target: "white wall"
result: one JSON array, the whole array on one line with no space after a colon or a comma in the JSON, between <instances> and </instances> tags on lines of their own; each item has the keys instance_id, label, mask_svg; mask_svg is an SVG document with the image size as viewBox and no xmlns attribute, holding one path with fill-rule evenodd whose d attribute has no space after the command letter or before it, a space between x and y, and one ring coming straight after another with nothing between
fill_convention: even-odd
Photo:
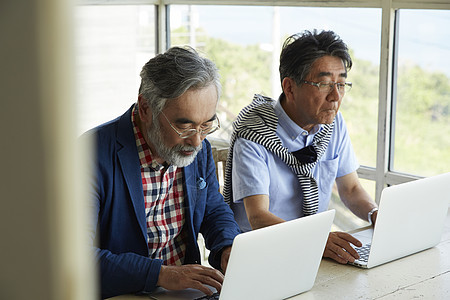
<instances>
[{"instance_id":1,"label":"white wall","mask_svg":"<svg viewBox=\"0 0 450 300\"><path fill-rule=\"evenodd\" d=\"M76 150L74 104L72 28L72 3L62 0L0 0L0 7L0 185L0 299L93 299L95 292L95 274L83 243L86 235L83 230L86 215L81 201L84 197L80 176L81 149Z\"/></svg>"}]
</instances>

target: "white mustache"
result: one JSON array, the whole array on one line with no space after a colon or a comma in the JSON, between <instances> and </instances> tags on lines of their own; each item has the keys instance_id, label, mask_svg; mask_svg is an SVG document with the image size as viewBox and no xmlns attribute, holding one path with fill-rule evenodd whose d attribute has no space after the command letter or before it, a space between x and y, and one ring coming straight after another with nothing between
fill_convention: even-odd
<instances>
[{"instance_id":1,"label":"white mustache","mask_svg":"<svg viewBox=\"0 0 450 300\"><path fill-rule=\"evenodd\" d=\"M193 151L197 152L201 150L202 146L202 144L201 144L197 147L191 146L187 146L179 145L175 146L174 149L176 151L182 151L189 152Z\"/></svg>"}]
</instances>

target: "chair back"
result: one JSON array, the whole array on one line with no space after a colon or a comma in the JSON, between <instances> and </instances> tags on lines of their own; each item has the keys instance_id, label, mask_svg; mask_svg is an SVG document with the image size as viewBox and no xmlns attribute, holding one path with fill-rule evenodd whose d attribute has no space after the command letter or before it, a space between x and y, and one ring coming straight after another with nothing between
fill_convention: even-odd
<instances>
[{"instance_id":1,"label":"chair back","mask_svg":"<svg viewBox=\"0 0 450 300\"><path fill-rule=\"evenodd\" d=\"M219 183L219 190L222 194L223 190L225 177L226 164L228 153L228 149L227 147L217 146L212 146L212 152L213 158L215 162L216 172L217 179Z\"/></svg>"}]
</instances>

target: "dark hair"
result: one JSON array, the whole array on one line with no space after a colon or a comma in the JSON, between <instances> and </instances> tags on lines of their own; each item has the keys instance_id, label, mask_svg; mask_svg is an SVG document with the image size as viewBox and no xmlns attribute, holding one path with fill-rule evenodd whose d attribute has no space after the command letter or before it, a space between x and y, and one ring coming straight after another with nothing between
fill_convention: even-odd
<instances>
[{"instance_id":1,"label":"dark hair","mask_svg":"<svg viewBox=\"0 0 450 300\"><path fill-rule=\"evenodd\" d=\"M141 78L141 84L138 92L145 98L152 109L154 116L157 116L162 111L166 104L167 100L176 98L180 96L190 89L195 89L207 87L211 84L215 84L218 98L220 97L221 87L217 68L211 60L202 57L192 48L187 46L185 47L172 47L164 53L157 55L145 64L140 74Z\"/></svg>"},{"instance_id":2,"label":"dark hair","mask_svg":"<svg viewBox=\"0 0 450 300\"><path fill-rule=\"evenodd\" d=\"M344 64L346 71L350 70L352 66L352 61L347 46L338 35L331 31L324 31L318 32L315 28L313 32L309 31L305 31L301 33L294 34L287 38L283 45L280 57L280 65L279 69L281 82L286 77L292 78L298 86L304 80L311 70L312 64L318 59L327 55L340 57Z\"/></svg>"}]
</instances>

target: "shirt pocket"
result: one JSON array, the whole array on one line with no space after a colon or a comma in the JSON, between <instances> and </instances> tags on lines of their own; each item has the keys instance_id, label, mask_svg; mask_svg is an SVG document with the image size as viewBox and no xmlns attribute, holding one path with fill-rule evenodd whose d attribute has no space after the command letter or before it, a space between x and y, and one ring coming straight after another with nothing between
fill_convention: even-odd
<instances>
[{"instance_id":1,"label":"shirt pocket","mask_svg":"<svg viewBox=\"0 0 450 300\"><path fill-rule=\"evenodd\" d=\"M332 186L336 178L338 166L339 159L337 155L334 159L328 160L323 160L318 162L316 168L315 177L320 189L323 194L329 194L332 188Z\"/></svg>"}]
</instances>

